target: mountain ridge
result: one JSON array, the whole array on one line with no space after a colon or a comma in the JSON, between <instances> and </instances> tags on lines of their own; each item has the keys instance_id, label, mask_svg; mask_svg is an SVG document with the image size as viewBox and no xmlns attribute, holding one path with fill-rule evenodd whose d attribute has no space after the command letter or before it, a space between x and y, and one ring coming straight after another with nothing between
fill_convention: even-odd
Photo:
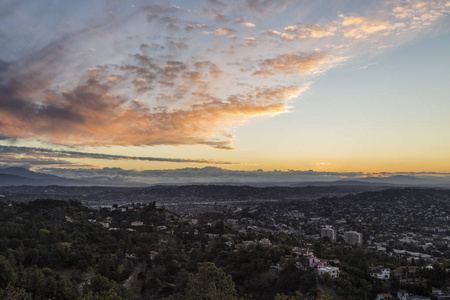
<instances>
[{"instance_id":1,"label":"mountain ridge","mask_svg":"<svg viewBox=\"0 0 450 300\"><path fill-rule=\"evenodd\" d=\"M70 179L53 175L35 172L25 168L19 167L9 167L7 168L0 169L0 186L19 186L28 185L32 186L61 185L67 186L74 185L92 185L89 182L80 180Z\"/></svg>"}]
</instances>

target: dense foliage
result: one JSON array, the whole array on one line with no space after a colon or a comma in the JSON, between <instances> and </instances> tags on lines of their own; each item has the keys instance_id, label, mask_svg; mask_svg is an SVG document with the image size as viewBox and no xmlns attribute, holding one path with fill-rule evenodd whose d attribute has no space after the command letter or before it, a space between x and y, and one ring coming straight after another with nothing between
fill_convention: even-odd
<instances>
[{"instance_id":1,"label":"dense foliage","mask_svg":"<svg viewBox=\"0 0 450 300\"><path fill-rule=\"evenodd\" d=\"M444 287L448 284L447 263L443 261L434 263L433 268L420 270L423 283L410 285L401 284L398 280L382 281L370 277L370 268L379 264L393 268L398 266L425 265L424 260L408 261L402 256L388 256L386 252L308 239L303 239L283 233L246 232L240 234L220 219L212 219L207 215L199 219L182 218L152 203L93 210L83 206L77 201L37 200L27 203L0 202L0 298L13 299L260 299L373 299L377 293L395 292L403 290L427 296L433 287ZM339 259L340 279L332 279L326 276L319 276L315 270L307 267L308 263L306 256L296 256L293 252L294 247L310 247L318 257L331 260ZM239 249L235 244L258 240L268 238L274 243L268 247L254 242Z\"/></svg>"}]
</instances>

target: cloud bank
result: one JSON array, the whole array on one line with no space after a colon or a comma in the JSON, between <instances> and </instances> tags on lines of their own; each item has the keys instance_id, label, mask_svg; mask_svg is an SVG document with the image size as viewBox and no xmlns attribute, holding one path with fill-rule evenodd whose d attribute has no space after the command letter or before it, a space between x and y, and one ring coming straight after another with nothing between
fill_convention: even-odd
<instances>
[{"instance_id":1,"label":"cloud bank","mask_svg":"<svg viewBox=\"0 0 450 300\"><path fill-rule=\"evenodd\" d=\"M39 171L58 176L95 182L95 181L106 182L109 180L145 185L150 184L193 184L197 183L208 184L242 184L287 185L318 182L353 181L388 183L391 179L391 183L404 184L412 183L419 184L450 185L450 173L412 172L375 173L353 172L323 172L310 170L266 171L261 170L253 171L237 171L214 167L205 167L203 168L189 168L175 169L138 171L134 170L126 170L119 168L105 168L101 169L87 168L40 168Z\"/></svg>"}]
</instances>

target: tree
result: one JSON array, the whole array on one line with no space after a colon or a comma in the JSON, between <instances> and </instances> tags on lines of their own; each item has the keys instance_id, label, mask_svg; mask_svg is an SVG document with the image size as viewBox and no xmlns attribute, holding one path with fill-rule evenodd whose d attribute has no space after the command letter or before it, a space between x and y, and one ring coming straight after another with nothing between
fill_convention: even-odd
<instances>
[{"instance_id":1,"label":"tree","mask_svg":"<svg viewBox=\"0 0 450 300\"><path fill-rule=\"evenodd\" d=\"M217 267L212 262L198 263L198 272L194 275L189 273L189 279L187 285L187 290L186 295L187 299L218 300L230 300L237 299L235 285L230 275L227 275L222 269Z\"/></svg>"},{"instance_id":2,"label":"tree","mask_svg":"<svg viewBox=\"0 0 450 300\"><path fill-rule=\"evenodd\" d=\"M102 291L104 292L94 294L91 292L83 296L78 298L80 300L123 300L124 298L120 296L114 288L112 288L107 291Z\"/></svg>"},{"instance_id":3,"label":"tree","mask_svg":"<svg viewBox=\"0 0 450 300\"><path fill-rule=\"evenodd\" d=\"M330 295L328 295L322 292L320 293L319 294L317 297L311 296L309 294L303 295L301 292L297 291L296 292L294 296L290 296L283 294L277 294L274 299L275 300L331 300L334 298Z\"/></svg>"},{"instance_id":4,"label":"tree","mask_svg":"<svg viewBox=\"0 0 450 300\"><path fill-rule=\"evenodd\" d=\"M33 266L33 268L28 268L26 274L27 272L27 281L28 285L27 290L31 292L34 295L41 295L44 291L45 293L46 280L45 276L41 269L40 270L37 266Z\"/></svg>"},{"instance_id":5,"label":"tree","mask_svg":"<svg viewBox=\"0 0 450 300\"><path fill-rule=\"evenodd\" d=\"M95 275L90 278L90 289L95 293L101 293L105 291L107 291L112 288L112 283L105 277L101 275Z\"/></svg>"},{"instance_id":6,"label":"tree","mask_svg":"<svg viewBox=\"0 0 450 300\"><path fill-rule=\"evenodd\" d=\"M0 291L0 295L1 299L10 300L31 300L32 298L31 294L26 292L25 290L21 288L15 287L10 283L9 283L6 288L4 292Z\"/></svg>"},{"instance_id":7,"label":"tree","mask_svg":"<svg viewBox=\"0 0 450 300\"><path fill-rule=\"evenodd\" d=\"M15 281L15 275L14 270L10 263L5 257L0 255L0 288L4 288L5 287L11 282Z\"/></svg>"}]
</instances>

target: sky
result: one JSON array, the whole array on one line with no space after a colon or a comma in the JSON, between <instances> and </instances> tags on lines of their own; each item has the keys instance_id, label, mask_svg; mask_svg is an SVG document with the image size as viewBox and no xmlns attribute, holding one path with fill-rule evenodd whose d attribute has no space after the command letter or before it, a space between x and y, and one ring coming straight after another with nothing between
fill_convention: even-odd
<instances>
[{"instance_id":1,"label":"sky","mask_svg":"<svg viewBox=\"0 0 450 300\"><path fill-rule=\"evenodd\" d=\"M121 172L144 175L149 171L186 170L193 176L199 171L207 177L213 172L258 172L312 175L325 178L395 174L413 174L448 177L450 172L450 20L450 1L394 0L381 1L337 0L294 1L290 0L100 1L7 1L0 2L0 166L25 166L33 170L72 177L91 176Z\"/></svg>"}]
</instances>

